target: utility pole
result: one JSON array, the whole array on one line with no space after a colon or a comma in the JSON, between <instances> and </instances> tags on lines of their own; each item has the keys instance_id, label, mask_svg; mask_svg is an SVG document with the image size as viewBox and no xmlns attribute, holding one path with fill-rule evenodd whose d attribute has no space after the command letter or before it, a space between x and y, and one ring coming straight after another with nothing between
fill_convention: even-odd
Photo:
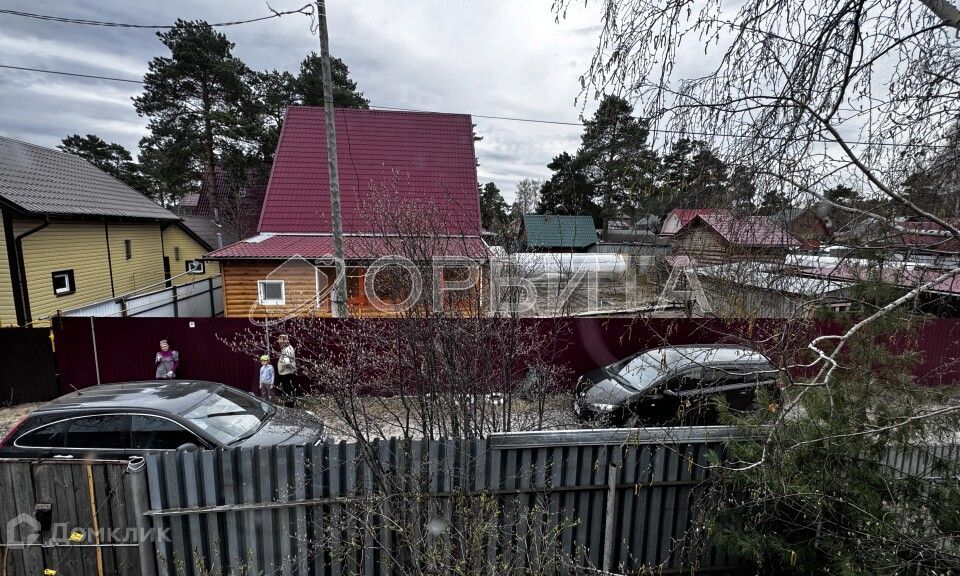
<instances>
[{"instance_id":1,"label":"utility pole","mask_svg":"<svg viewBox=\"0 0 960 576\"><path fill-rule=\"evenodd\" d=\"M336 260L336 277L331 295L332 313L334 317L343 318L348 317L347 302L346 269L345 265L340 200L340 192L334 119L334 100L327 25L325 9L325 0L317 0L319 34L321 46L321 56L328 162L329 182L331 202L331 214L333 229L334 253Z\"/></svg>"}]
</instances>

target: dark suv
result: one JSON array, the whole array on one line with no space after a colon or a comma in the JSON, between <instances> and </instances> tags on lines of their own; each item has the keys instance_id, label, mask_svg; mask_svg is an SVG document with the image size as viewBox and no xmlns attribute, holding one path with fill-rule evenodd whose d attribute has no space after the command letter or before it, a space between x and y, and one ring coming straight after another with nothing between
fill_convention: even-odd
<instances>
[{"instance_id":1,"label":"dark suv","mask_svg":"<svg viewBox=\"0 0 960 576\"><path fill-rule=\"evenodd\" d=\"M590 372L579 379L574 404L574 411L580 419L613 425L670 424L690 423L705 424L716 421L716 402L722 400L733 410L752 410L756 402L758 389L765 388L778 398L781 372L762 354L749 348L725 345L686 345L651 349Z\"/></svg>"},{"instance_id":2,"label":"dark suv","mask_svg":"<svg viewBox=\"0 0 960 576\"><path fill-rule=\"evenodd\" d=\"M68 394L46 404L22 419L0 442L0 457L120 458L160 451L183 449L210 449L222 447L289 444L317 444L325 439L324 425L308 412L277 407L254 396L225 385L212 382L166 380L96 386Z\"/></svg>"}]
</instances>

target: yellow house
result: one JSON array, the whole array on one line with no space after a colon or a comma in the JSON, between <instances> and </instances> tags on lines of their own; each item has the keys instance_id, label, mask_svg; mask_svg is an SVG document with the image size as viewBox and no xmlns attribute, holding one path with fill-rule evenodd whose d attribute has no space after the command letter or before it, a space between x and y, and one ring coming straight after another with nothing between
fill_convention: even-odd
<instances>
[{"instance_id":1,"label":"yellow house","mask_svg":"<svg viewBox=\"0 0 960 576\"><path fill-rule=\"evenodd\" d=\"M42 322L57 312L151 288L162 289L165 284L182 281L176 276L209 249L178 217L81 158L55 150L0 136L0 325L25 325ZM205 275L218 273L209 262ZM197 274L180 277L196 281Z\"/></svg>"},{"instance_id":2,"label":"yellow house","mask_svg":"<svg viewBox=\"0 0 960 576\"><path fill-rule=\"evenodd\" d=\"M219 275L220 269L218 262L202 260L205 254L219 246L223 241L218 242L219 227L210 220L202 216L185 215L181 220L163 225L162 231L164 263L168 284L180 285Z\"/></svg>"}]
</instances>

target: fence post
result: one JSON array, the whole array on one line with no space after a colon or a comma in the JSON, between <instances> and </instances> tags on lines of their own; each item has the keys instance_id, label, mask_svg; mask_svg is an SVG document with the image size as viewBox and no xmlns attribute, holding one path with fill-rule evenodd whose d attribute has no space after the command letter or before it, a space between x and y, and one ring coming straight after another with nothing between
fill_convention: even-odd
<instances>
[{"instance_id":1,"label":"fence post","mask_svg":"<svg viewBox=\"0 0 960 576\"><path fill-rule=\"evenodd\" d=\"M171 290L173 309L173 318L179 318L178 293L178 288L175 284L170 288Z\"/></svg>"},{"instance_id":2,"label":"fence post","mask_svg":"<svg viewBox=\"0 0 960 576\"><path fill-rule=\"evenodd\" d=\"M128 316L128 312L126 299L122 297L117 300L117 302L120 306L121 310L121 316L124 317Z\"/></svg>"},{"instance_id":3,"label":"fence post","mask_svg":"<svg viewBox=\"0 0 960 576\"><path fill-rule=\"evenodd\" d=\"M619 472L622 459L622 451L620 447L613 447L611 457L607 472L607 495L605 515L604 540L602 555L602 570L606 575L610 573L613 555L615 528L619 510L616 505L617 499L617 487L619 479Z\"/></svg>"},{"instance_id":4,"label":"fence post","mask_svg":"<svg viewBox=\"0 0 960 576\"><path fill-rule=\"evenodd\" d=\"M207 279L208 283L208 290L210 308L210 312L209 317L216 317L216 310L214 292L213 277L210 277Z\"/></svg>"},{"instance_id":5,"label":"fence post","mask_svg":"<svg viewBox=\"0 0 960 576\"><path fill-rule=\"evenodd\" d=\"M93 352L94 364L96 375L96 381L99 386L101 383L100 372L99 367L98 354L94 321L94 316L89 317L91 333Z\"/></svg>"},{"instance_id":6,"label":"fence post","mask_svg":"<svg viewBox=\"0 0 960 576\"><path fill-rule=\"evenodd\" d=\"M134 465L127 469L128 486L131 494L137 532L138 552L140 567L140 575L145 576L157 576L157 557L154 539L167 537L160 529L152 530L151 521L145 514L149 509L149 502L147 494L145 462L140 465ZM156 522L156 526L162 526L162 522Z\"/></svg>"}]
</instances>

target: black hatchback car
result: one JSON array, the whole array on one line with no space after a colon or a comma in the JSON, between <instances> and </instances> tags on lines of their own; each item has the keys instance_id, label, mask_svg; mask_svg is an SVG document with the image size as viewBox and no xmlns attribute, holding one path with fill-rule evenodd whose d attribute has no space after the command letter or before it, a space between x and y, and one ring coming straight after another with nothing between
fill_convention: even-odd
<instances>
[{"instance_id":1,"label":"black hatchback car","mask_svg":"<svg viewBox=\"0 0 960 576\"><path fill-rule=\"evenodd\" d=\"M222 384L200 381L163 380L96 386L68 394L48 403L25 417L0 442L0 457L121 458L168 450L291 444L317 444L325 439L324 425L308 412L278 407L249 394Z\"/></svg>"},{"instance_id":2,"label":"black hatchback car","mask_svg":"<svg viewBox=\"0 0 960 576\"><path fill-rule=\"evenodd\" d=\"M591 372L579 378L573 409L580 419L612 425L655 425L689 423L704 424L713 422L717 416L715 402L723 400L733 410L745 411L754 408L759 388L767 388L774 397L778 397L781 372L765 356L750 348L724 345L687 345L650 349Z\"/></svg>"}]
</instances>

